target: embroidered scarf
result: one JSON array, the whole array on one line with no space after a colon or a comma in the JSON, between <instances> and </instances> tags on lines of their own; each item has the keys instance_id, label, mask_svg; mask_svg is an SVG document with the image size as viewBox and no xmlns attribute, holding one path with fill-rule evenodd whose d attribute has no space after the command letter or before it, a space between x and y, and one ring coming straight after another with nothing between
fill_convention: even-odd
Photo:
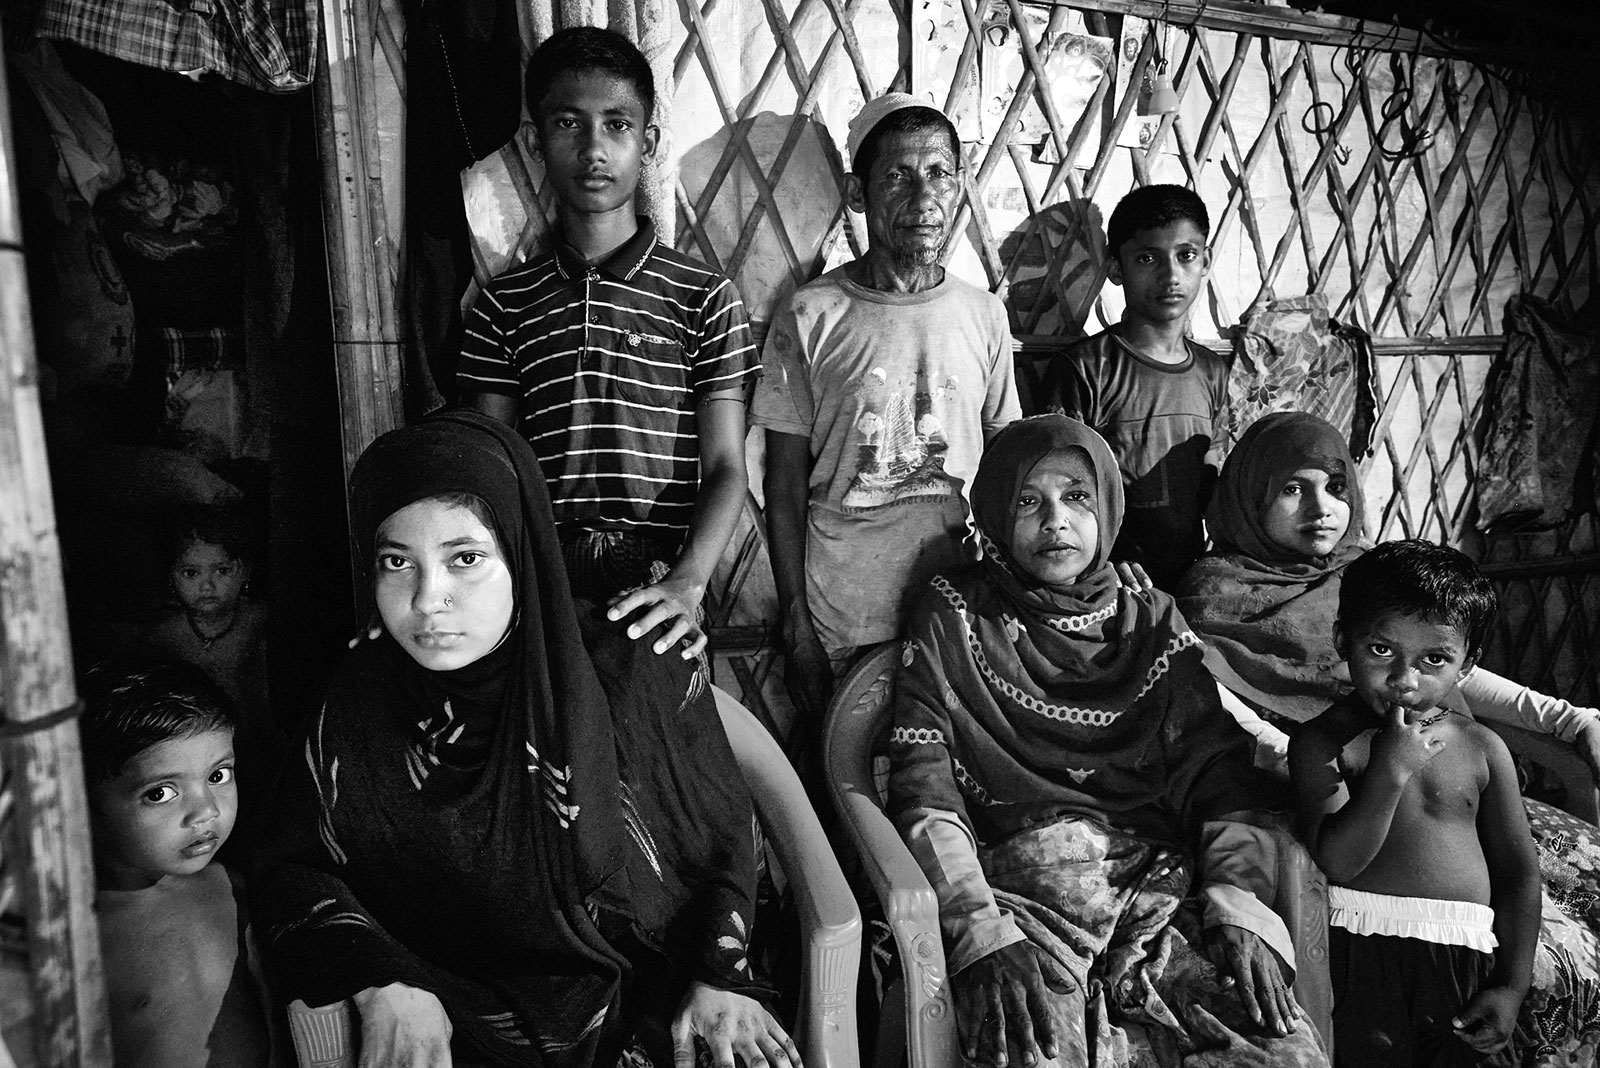
<instances>
[{"instance_id":1,"label":"embroidered scarf","mask_svg":"<svg viewBox=\"0 0 1600 1068\"><path fill-rule=\"evenodd\" d=\"M1053 414L1021 420L1002 430L987 446L970 495L986 558L973 568L934 579L915 609L898 688L890 803L899 815L920 807L965 813L980 841L993 841L1022 828L1070 814L1089 816L1127 833L1185 844L1203 818L1258 805L1262 798L1250 762L1249 739L1220 707L1214 685L1201 664L1199 644L1166 594L1137 593L1121 587L1107 557L1122 520L1121 476L1109 447L1099 435L1075 419ZM1011 557L1018 492L1041 459L1061 450L1078 450L1091 468L1099 542L1087 569L1066 586L1044 586Z\"/></svg>"},{"instance_id":2,"label":"embroidered scarf","mask_svg":"<svg viewBox=\"0 0 1600 1068\"><path fill-rule=\"evenodd\" d=\"M490 653L456 672L428 672L388 637L358 645L341 667L278 788L276 822L252 901L286 994L319 1005L398 980L433 992L443 1001L455 1027L455 1046L476 1062L586 1067L613 1063L643 1015L665 1018L688 978L751 991L745 944L753 894L752 810L709 693L694 687L693 666L629 640L568 592L543 475L529 446L515 431L475 412L451 412L377 439L352 472L351 516L361 560L372 566L375 535L383 519L416 500L467 493L484 502L514 581L516 613L506 638Z\"/></svg>"},{"instance_id":3,"label":"embroidered scarf","mask_svg":"<svg viewBox=\"0 0 1600 1068\"><path fill-rule=\"evenodd\" d=\"M1342 569L1368 547L1363 535L1364 504L1357 466L1341 433L1322 419L1305 413L1287 412L1266 415L1247 428L1225 463L1206 521L1215 547L1189 570L1178 587L1178 605L1193 628L1206 642L1206 664L1216 678L1264 715L1303 722L1317 715L1348 688L1348 676L1332 641ZM1317 560L1293 556L1274 543L1263 526L1267 507L1294 473L1311 466L1346 478L1351 514L1349 528L1328 556Z\"/></svg>"}]
</instances>

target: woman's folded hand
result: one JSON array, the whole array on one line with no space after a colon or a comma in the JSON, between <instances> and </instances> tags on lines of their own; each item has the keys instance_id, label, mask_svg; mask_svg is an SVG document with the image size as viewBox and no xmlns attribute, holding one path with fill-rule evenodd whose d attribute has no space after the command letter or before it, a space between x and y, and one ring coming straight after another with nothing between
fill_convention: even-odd
<instances>
[{"instance_id":1,"label":"woman's folded hand","mask_svg":"<svg viewBox=\"0 0 1600 1068\"><path fill-rule=\"evenodd\" d=\"M967 1061L1002 1068L1009 1066L1008 1047L1018 1051L1018 1068L1024 1068L1058 1057L1058 1046L1049 1002L1051 995L1041 968L1038 952L1028 941L1009 944L969 964L952 978L960 1037Z\"/></svg>"},{"instance_id":2,"label":"woman's folded hand","mask_svg":"<svg viewBox=\"0 0 1600 1068\"><path fill-rule=\"evenodd\" d=\"M361 1022L361 1047L358 1068L451 1068L450 1040L454 1030L439 999L431 992L399 983L393 983L383 987L367 988L353 997Z\"/></svg>"},{"instance_id":3,"label":"woman's folded hand","mask_svg":"<svg viewBox=\"0 0 1600 1068\"><path fill-rule=\"evenodd\" d=\"M672 1024L675 1068L694 1068L696 1061L694 1040L697 1035L708 1047L714 1068L735 1068L735 1054L742 1060L747 1068L803 1068L798 1050L786 1032L760 1003L747 996L694 982L690 986Z\"/></svg>"},{"instance_id":4,"label":"woman's folded hand","mask_svg":"<svg viewBox=\"0 0 1600 1068\"><path fill-rule=\"evenodd\" d=\"M1240 1001L1255 1023L1277 1035L1287 1035L1294 1030L1298 1010L1281 960L1266 942L1243 928L1227 924L1220 924L1206 930L1206 947L1213 962L1224 977L1236 982Z\"/></svg>"}]
</instances>

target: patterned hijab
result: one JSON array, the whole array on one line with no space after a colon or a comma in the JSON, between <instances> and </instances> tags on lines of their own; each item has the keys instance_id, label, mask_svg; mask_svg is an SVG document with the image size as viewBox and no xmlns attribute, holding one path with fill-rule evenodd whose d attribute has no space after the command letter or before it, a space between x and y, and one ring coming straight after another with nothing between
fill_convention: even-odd
<instances>
[{"instance_id":1,"label":"patterned hijab","mask_svg":"<svg viewBox=\"0 0 1600 1068\"><path fill-rule=\"evenodd\" d=\"M1122 519L1121 476L1108 444L1088 426L1064 415L1045 415L1013 422L988 443L972 488L973 511L985 546L985 560L973 570L936 579L915 613L900 683L891 753L897 765L890 791L899 814L924 806L970 813L981 841L1063 813L1084 814L1166 840L1180 840L1204 815L1240 807L1231 780L1200 781L1199 772L1229 751L1248 768L1248 739L1222 710L1201 665L1198 645L1167 594L1135 592L1120 586L1108 556ZM1037 580L1009 555L1019 491L1040 461L1065 449L1082 453L1092 470L1100 542L1088 568L1068 585L1049 586ZM933 738L947 744L962 796L949 795L948 761L926 743Z\"/></svg>"},{"instance_id":2,"label":"patterned hijab","mask_svg":"<svg viewBox=\"0 0 1600 1068\"><path fill-rule=\"evenodd\" d=\"M1018 420L1005 428L987 445L971 490L973 513L984 544L985 568L992 579L1022 606L1037 605L1041 611L1071 611L1102 602L1107 591L1116 589L1116 575L1108 560L1124 515L1124 493L1119 470L1109 446L1100 435L1076 419L1059 415L1045 415ZM1009 552L1020 492L1037 465L1052 454L1075 451L1087 460L1095 479L1095 510L1098 527L1098 545L1088 566L1070 587L1046 587L1012 560Z\"/></svg>"},{"instance_id":3,"label":"patterned hijab","mask_svg":"<svg viewBox=\"0 0 1600 1068\"><path fill-rule=\"evenodd\" d=\"M1347 676L1331 639L1343 567L1368 547L1363 535L1364 503L1357 466L1342 435L1328 422L1304 412L1279 412L1262 417L1246 430L1226 461L1206 519L1215 547L1191 568L1179 585L1178 604L1194 630L1206 641L1207 665L1218 679L1263 714L1303 722L1319 713L1347 687ZM1263 524L1268 506L1296 471L1310 467L1346 478L1350 525L1329 556L1312 559L1293 555L1272 541Z\"/></svg>"}]
</instances>

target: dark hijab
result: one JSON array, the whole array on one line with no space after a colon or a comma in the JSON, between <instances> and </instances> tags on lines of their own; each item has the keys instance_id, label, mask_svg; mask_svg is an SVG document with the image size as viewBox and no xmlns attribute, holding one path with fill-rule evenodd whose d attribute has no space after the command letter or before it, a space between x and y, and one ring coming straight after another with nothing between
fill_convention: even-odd
<instances>
[{"instance_id":1,"label":"dark hijab","mask_svg":"<svg viewBox=\"0 0 1600 1068\"><path fill-rule=\"evenodd\" d=\"M1216 678L1263 714L1304 722L1324 710L1348 685L1332 637L1343 567L1367 548L1363 533L1364 503L1357 466L1342 435L1326 421L1304 412L1281 412L1261 417L1246 430L1226 461L1206 520L1215 547L1191 568L1179 585L1178 604L1194 630L1206 641L1208 666ZM1345 477L1351 522L1330 555L1315 560L1293 555L1272 541L1263 524L1268 507L1296 471L1310 467Z\"/></svg>"},{"instance_id":2,"label":"dark hijab","mask_svg":"<svg viewBox=\"0 0 1600 1068\"><path fill-rule=\"evenodd\" d=\"M461 410L382 436L362 455L351 477L351 518L362 561L371 567L377 530L386 518L415 501L467 494L483 502L515 585L515 614L508 634L493 651L457 671L429 672L388 636L357 646L336 676L279 795L281 832L272 871L258 884L254 905L289 995L317 1005L396 980L433 991L447 1005L460 1047L497 1063L583 1066L615 1060L640 1010L667 1013L686 979L749 990L744 948L753 888L750 804L708 691L694 688L692 666L631 641L570 595L542 474L532 450L516 431L477 413Z\"/></svg>"}]
</instances>

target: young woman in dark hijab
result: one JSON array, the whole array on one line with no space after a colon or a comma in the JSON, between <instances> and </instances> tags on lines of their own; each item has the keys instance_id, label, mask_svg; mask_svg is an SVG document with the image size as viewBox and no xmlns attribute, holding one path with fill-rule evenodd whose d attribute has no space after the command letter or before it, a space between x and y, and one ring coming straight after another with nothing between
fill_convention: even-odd
<instances>
[{"instance_id":1,"label":"young woman in dark hijab","mask_svg":"<svg viewBox=\"0 0 1600 1068\"><path fill-rule=\"evenodd\" d=\"M592 1066L666 1062L701 1036L718 1064L797 1065L795 1046L754 996L745 949L753 895L752 809L708 690L695 686L692 665L632 642L570 596L542 473L527 443L512 430L474 412L451 412L381 437L362 455L351 478L351 519L385 633L353 649L292 757L267 823L275 825L253 893L253 909L285 996L318 1005L353 997L361 1015L362 1043L382 1064Z\"/></svg>"}]
</instances>

